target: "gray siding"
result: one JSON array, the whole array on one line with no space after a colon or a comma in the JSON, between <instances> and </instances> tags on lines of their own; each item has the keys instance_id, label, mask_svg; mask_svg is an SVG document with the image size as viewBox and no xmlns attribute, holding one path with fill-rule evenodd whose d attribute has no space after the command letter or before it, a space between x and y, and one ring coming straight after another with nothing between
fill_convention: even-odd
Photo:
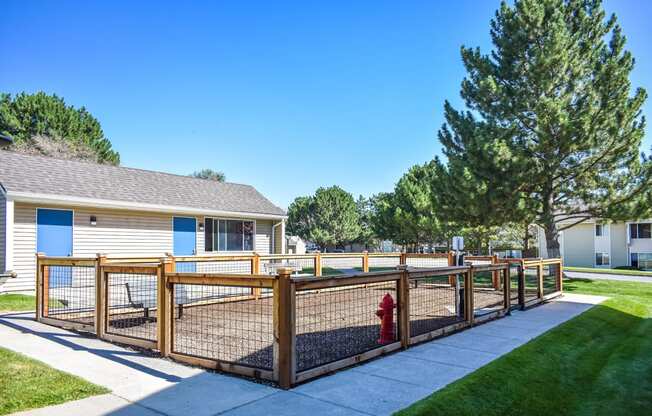
<instances>
[{"instance_id":1,"label":"gray siding","mask_svg":"<svg viewBox=\"0 0 652 416\"><path fill-rule=\"evenodd\" d=\"M564 231L563 235L564 241L564 264L568 266L583 267L593 267L594 263L594 224L588 224L584 223L575 226Z\"/></svg>"},{"instance_id":2,"label":"gray siding","mask_svg":"<svg viewBox=\"0 0 652 416\"><path fill-rule=\"evenodd\" d=\"M73 241L73 255L80 257L92 257L99 253L103 253L109 256L162 256L173 251L173 239L172 220L175 215L132 211L79 208L69 208L74 210ZM2 287L2 291L30 291L34 290L35 274L36 232L36 205L15 204L14 246L14 269L19 276L9 281ZM271 221L257 221L256 226L255 249L259 254L269 254L271 246ZM197 231L197 254L226 254L228 253L204 253L204 233ZM90 215L96 216L97 226L90 226ZM204 221L204 217L197 217L198 222ZM238 254L236 251L227 254Z\"/></svg>"},{"instance_id":3,"label":"gray siding","mask_svg":"<svg viewBox=\"0 0 652 416\"><path fill-rule=\"evenodd\" d=\"M627 240L627 228L625 223L612 223L610 226L611 252L611 267L628 266Z\"/></svg>"},{"instance_id":4,"label":"gray siding","mask_svg":"<svg viewBox=\"0 0 652 416\"><path fill-rule=\"evenodd\" d=\"M6 200L3 194L0 194L0 272L5 271L6 263L6 255L5 251L6 245L6 225L5 221L6 215Z\"/></svg>"}]
</instances>

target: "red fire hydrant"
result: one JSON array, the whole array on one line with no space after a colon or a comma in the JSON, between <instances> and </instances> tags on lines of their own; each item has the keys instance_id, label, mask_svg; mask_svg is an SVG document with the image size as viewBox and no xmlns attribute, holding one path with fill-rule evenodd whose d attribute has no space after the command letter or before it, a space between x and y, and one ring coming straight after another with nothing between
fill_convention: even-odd
<instances>
[{"instance_id":1,"label":"red fire hydrant","mask_svg":"<svg viewBox=\"0 0 652 416\"><path fill-rule=\"evenodd\" d=\"M380 338L378 340L378 344L386 344L394 341L394 325L393 318L394 314L393 310L395 306L394 300L388 292L382 299L379 305L379 310L375 313L381 320Z\"/></svg>"}]
</instances>

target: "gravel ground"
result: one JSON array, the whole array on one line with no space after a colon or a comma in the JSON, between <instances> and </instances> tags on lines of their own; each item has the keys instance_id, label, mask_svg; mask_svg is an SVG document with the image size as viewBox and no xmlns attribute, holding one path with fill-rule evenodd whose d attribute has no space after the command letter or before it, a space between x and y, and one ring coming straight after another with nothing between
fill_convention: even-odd
<instances>
[{"instance_id":1,"label":"gravel ground","mask_svg":"<svg viewBox=\"0 0 652 416\"><path fill-rule=\"evenodd\" d=\"M380 320L376 315L381 300L388 292L396 302L395 284L391 282L355 287L345 290L330 290L298 292L296 303L296 335L297 369L301 371L364 352L379 347ZM257 300L217 303L183 308L183 315L179 320L177 308L173 325L174 337L173 351L190 355L221 360L264 369L272 369L273 357L273 299L268 297ZM416 288L410 288L410 325L413 336L424 333L461 321L456 313L454 288L444 285L422 283ZM156 322L154 318L147 319L142 312L111 316L109 332L121 335L156 340ZM475 290L476 309L491 307L502 301L502 292L489 289Z\"/></svg>"}]
</instances>

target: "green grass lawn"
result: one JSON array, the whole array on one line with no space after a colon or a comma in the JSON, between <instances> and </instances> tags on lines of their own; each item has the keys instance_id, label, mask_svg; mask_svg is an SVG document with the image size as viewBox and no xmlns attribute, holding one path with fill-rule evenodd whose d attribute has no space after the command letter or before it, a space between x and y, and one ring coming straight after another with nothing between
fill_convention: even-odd
<instances>
[{"instance_id":1,"label":"green grass lawn","mask_svg":"<svg viewBox=\"0 0 652 416\"><path fill-rule=\"evenodd\" d=\"M16 294L2 294L0 297L0 312L17 311L28 311L35 310L35 296Z\"/></svg>"},{"instance_id":2,"label":"green grass lawn","mask_svg":"<svg viewBox=\"0 0 652 416\"><path fill-rule=\"evenodd\" d=\"M99 394L108 393L108 390L85 381L80 378L71 375L54 369L40 362L0 347L0 415L67 402Z\"/></svg>"},{"instance_id":3,"label":"green grass lawn","mask_svg":"<svg viewBox=\"0 0 652 416\"><path fill-rule=\"evenodd\" d=\"M576 280L565 281L564 289L568 292L611 296L609 300L597 306L426 398L401 411L399 415L593 415L651 415L652 405L652 283Z\"/></svg>"},{"instance_id":4,"label":"green grass lawn","mask_svg":"<svg viewBox=\"0 0 652 416\"><path fill-rule=\"evenodd\" d=\"M616 269L594 268L572 267L564 267L565 271L579 272L594 273L606 274L625 275L643 276L647 276L652 277L652 272L648 271L633 270L627 269Z\"/></svg>"},{"instance_id":5,"label":"green grass lawn","mask_svg":"<svg viewBox=\"0 0 652 416\"><path fill-rule=\"evenodd\" d=\"M328 267L322 267L322 276L329 276L343 274L343 272L337 269L332 268ZM303 267L301 271L302 274L307 274L314 275L314 268L312 267Z\"/></svg>"}]
</instances>

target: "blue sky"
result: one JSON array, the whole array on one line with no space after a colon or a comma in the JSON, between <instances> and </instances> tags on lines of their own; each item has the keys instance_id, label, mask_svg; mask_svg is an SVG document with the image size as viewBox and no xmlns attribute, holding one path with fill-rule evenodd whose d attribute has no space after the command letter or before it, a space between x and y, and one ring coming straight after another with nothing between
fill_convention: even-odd
<instances>
[{"instance_id":1,"label":"blue sky","mask_svg":"<svg viewBox=\"0 0 652 416\"><path fill-rule=\"evenodd\" d=\"M63 96L69 104L86 107L100 120L106 135L120 153L123 165L183 174L208 167L223 171L229 181L252 184L277 204L285 208L296 196L312 193L317 187L337 184L356 195L388 191L411 165L427 161L440 151L435 133L443 122L442 110L445 98L460 107L459 84L465 74L459 56L460 45L490 48L489 22L500 2L487 0L390 2L378 1L340 2L140 2L24 1L4 0L0 8L0 92L43 91ZM617 14L637 63L631 82L652 92L652 4L645 0L610 0L605 3L606 10ZM652 135L648 133L643 149L649 153Z\"/></svg>"}]
</instances>

